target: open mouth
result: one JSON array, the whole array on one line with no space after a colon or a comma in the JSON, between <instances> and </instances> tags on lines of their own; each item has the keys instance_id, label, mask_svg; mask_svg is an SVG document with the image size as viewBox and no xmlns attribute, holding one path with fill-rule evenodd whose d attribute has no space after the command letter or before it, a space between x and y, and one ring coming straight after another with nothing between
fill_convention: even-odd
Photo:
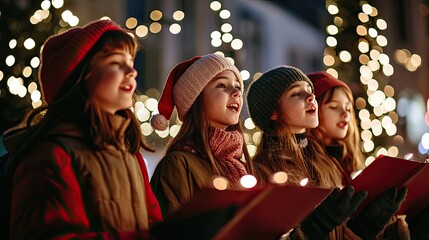
<instances>
[{"instance_id":1,"label":"open mouth","mask_svg":"<svg viewBox=\"0 0 429 240\"><path fill-rule=\"evenodd\" d=\"M231 103L233 104L229 104L228 103L227 108L234 112L239 112L239 104L235 103Z\"/></svg>"},{"instance_id":2,"label":"open mouth","mask_svg":"<svg viewBox=\"0 0 429 240\"><path fill-rule=\"evenodd\" d=\"M123 91L129 92L132 91L133 87L132 85L128 84L126 85L119 86L121 87L119 88Z\"/></svg>"},{"instance_id":3,"label":"open mouth","mask_svg":"<svg viewBox=\"0 0 429 240\"><path fill-rule=\"evenodd\" d=\"M348 123L348 122L343 121L343 122L338 123L338 125L340 128L344 128L347 127Z\"/></svg>"},{"instance_id":4,"label":"open mouth","mask_svg":"<svg viewBox=\"0 0 429 240\"><path fill-rule=\"evenodd\" d=\"M306 113L316 113L317 109L315 105L313 104L311 105L307 108L306 108L305 112L306 110Z\"/></svg>"}]
</instances>

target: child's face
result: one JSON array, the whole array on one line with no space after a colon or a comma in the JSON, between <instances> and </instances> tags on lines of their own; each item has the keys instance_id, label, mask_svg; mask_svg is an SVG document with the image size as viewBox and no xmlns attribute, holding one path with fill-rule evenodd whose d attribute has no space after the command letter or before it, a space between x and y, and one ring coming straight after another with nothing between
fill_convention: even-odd
<instances>
[{"instance_id":1,"label":"child's face","mask_svg":"<svg viewBox=\"0 0 429 240\"><path fill-rule=\"evenodd\" d=\"M113 114L120 110L126 109L131 107L133 103L133 94L136 88L136 80L137 72L134 68L134 59L127 51L118 49L116 50L107 52L98 57L96 62L94 64L93 71L93 75L95 79L96 86L93 87L92 98L94 102L104 110L109 113Z\"/></svg>"},{"instance_id":2,"label":"child's face","mask_svg":"<svg viewBox=\"0 0 429 240\"><path fill-rule=\"evenodd\" d=\"M336 140L345 139L346 135L349 128L349 123L351 119L352 102L349 99L345 91L340 88L336 88L329 102L323 103L320 107L320 114L319 112L320 123L319 127L325 131L325 144L332 144L336 142Z\"/></svg>"},{"instance_id":3,"label":"child's face","mask_svg":"<svg viewBox=\"0 0 429 240\"><path fill-rule=\"evenodd\" d=\"M274 112L271 120L276 120L279 114L283 119L283 121L287 122L293 133L303 133L308 128L314 128L318 126L317 105L311 86L305 81L298 81L291 85L286 92L284 92L279 101L279 106L280 114Z\"/></svg>"},{"instance_id":4,"label":"child's face","mask_svg":"<svg viewBox=\"0 0 429 240\"><path fill-rule=\"evenodd\" d=\"M203 103L205 114L211 126L222 129L226 129L228 126L238 124L243 103L242 94L242 87L239 80L236 77L232 71L224 71L215 76L206 86L203 90Z\"/></svg>"}]
</instances>

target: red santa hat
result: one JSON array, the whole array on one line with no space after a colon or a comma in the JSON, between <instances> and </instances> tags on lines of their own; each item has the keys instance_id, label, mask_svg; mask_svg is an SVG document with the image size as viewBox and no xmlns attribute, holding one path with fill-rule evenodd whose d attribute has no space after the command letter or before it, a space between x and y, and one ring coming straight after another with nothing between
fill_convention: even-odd
<instances>
[{"instance_id":1,"label":"red santa hat","mask_svg":"<svg viewBox=\"0 0 429 240\"><path fill-rule=\"evenodd\" d=\"M158 105L159 114L153 116L151 120L151 125L158 130L163 130L167 129L169 120L175 107L177 111L179 119L182 120L206 85L218 74L224 71L228 70L232 71L243 87L243 83L239 71L229 60L222 56L217 54L209 54L202 56L197 56L177 64L170 72L164 87L161 98Z\"/></svg>"}]
</instances>

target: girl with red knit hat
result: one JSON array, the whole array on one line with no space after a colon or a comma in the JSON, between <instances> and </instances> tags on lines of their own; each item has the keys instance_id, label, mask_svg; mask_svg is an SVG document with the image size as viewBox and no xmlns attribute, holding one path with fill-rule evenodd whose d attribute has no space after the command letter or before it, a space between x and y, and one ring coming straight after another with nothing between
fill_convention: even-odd
<instances>
[{"instance_id":1,"label":"girl with red knit hat","mask_svg":"<svg viewBox=\"0 0 429 240\"><path fill-rule=\"evenodd\" d=\"M243 104L243 82L237 68L226 58L217 54L209 54L202 56L197 56L176 65L171 71L166 82L158 107L160 114L153 116L151 122L155 129L163 130L168 127L168 122L175 106L178 118L183 122L178 133L171 141L167 147L166 154L157 166L151 179L152 188L159 201L163 215L167 216L178 209L193 196L194 192L210 184L214 176L221 176L226 178L233 187L238 180L248 172L244 163L243 158L250 164L250 158L245 145L240 120L240 115Z\"/></svg>"},{"instance_id":2,"label":"girl with red knit hat","mask_svg":"<svg viewBox=\"0 0 429 240\"><path fill-rule=\"evenodd\" d=\"M20 135L12 149L8 170L11 182L10 227L10 239L188 239L192 238L207 239L231 217L230 209L182 221L159 223L162 219L158 202L151 189L144 161L139 151L142 149L151 150L145 143L141 133L139 123L130 108L134 102L137 72L134 68L134 58L138 49L138 41L114 22L107 20L99 20L82 27L77 27L49 38L42 49L39 76L46 105L36 110L33 116L43 113L43 118Z\"/></svg>"},{"instance_id":3,"label":"girl with red knit hat","mask_svg":"<svg viewBox=\"0 0 429 240\"><path fill-rule=\"evenodd\" d=\"M342 166L343 180L343 184L349 184L352 179L352 175L356 172L364 169L363 157L357 123L354 108L354 101L352 92L348 85L342 81L323 71L308 73L307 75L314 85L315 96L319 104L319 126L310 130L313 141L319 151L319 155L324 155L331 156L333 161L337 162ZM384 238L409 239L409 234L406 225L400 217L396 222L396 217L391 218L399 208L405 196L406 189L397 190L392 188L379 196L358 216L351 219L347 222L347 226L364 239ZM397 228L393 231L381 231L384 229L390 229ZM390 219L389 227L386 226Z\"/></svg>"}]
</instances>

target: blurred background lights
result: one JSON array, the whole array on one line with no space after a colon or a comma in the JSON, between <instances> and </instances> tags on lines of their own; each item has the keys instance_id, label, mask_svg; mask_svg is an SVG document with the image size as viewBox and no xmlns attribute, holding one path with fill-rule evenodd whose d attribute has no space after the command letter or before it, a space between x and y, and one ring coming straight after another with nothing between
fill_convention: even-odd
<instances>
[{"instance_id":1,"label":"blurred background lights","mask_svg":"<svg viewBox=\"0 0 429 240\"><path fill-rule=\"evenodd\" d=\"M299 184L302 186L306 186L308 183L309 179L307 178L305 178L301 180Z\"/></svg>"},{"instance_id":2,"label":"blurred background lights","mask_svg":"<svg viewBox=\"0 0 429 240\"><path fill-rule=\"evenodd\" d=\"M210 8L214 11L218 11L220 10L222 6L220 2L218 1L213 1L212 3L211 1Z\"/></svg>"},{"instance_id":3,"label":"blurred background lights","mask_svg":"<svg viewBox=\"0 0 429 240\"><path fill-rule=\"evenodd\" d=\"M185 13L183 11L179 10L178 10L174 12L173 15L173 19L177 21L182 21L184 19L185 15Z\"/></svg>"},{"instance_id":4,"label":"blurred background lights","mask_svg":"<svg viewBox=\"0 0 429 240\"><path fill-rule=\"evenodd\" d=\"M130 29L132 29L136 28L136 27L138 23L137 19L133 17L131 17L127 19L125 23L126 27Z\"/></svg>"},{"instance_id":5,"label":"blurred background lights","mask_svg":"<svg viewBox=\"0 0 429 240\"><path fill-rule=\"evenodd\" d=\"M257 182L256 178L252 175L248 174L240 178L240 184L245 188L254 188L252 187L256 186Z\"/></svg>"},{"instance_id":6,"label":"blurred background lights","mask_svg":"<svg viewBox=\"0 0 429 240\"><path fill-rule=\"evenodd\" d=\"M223 10L221 10L219 14L219 16L223 19L228 19L231 15L230 11L225 9Z\"/></svg>"},{"instance_id":7,"label":"blurred background lights","mask_svg":"<svg viewBox=\"0 0 429 240\"><path fill-rule=\"evenodd\" d=\"M249 71L245 70L243 70L239 72L241 73L240 74L243 81L246 81L250 79L250 75Z\"/></svg>"},{"instance_id":8,"label":"blurred background lights","mask_svg":"<svg viewBox=\"0 0 429 240\"><path fill-rule=\"evenodd\" d=\"M287 173L286 173L282 171L278 172L277 172L272 175L271 180L273 183L280 184L286 183L288 179L288 177Z\"/></svg>"},{"instance_id":9,"label":"blurred background lights","mask_svg":"<svg viewBox=\"0 0 429 240\"><path fill-rule=\"evenodd\" d=\"M64 1L62 0L52 0L51 2L53 7L58 9L62 7L64 5Z\"/></svg>"},{"instance_id":10,"label":"blurred background lights","mask_svg":"<svg viewBox=\"0 0 429 240\"><path fill-rule=\"evenodd\" d=\"M228 182L226 178L222 177L218 177L214 178L212 183L214 188L218 190L226 190L228 186Z\"/></svg>"},{"instance_id":11,"label":"blurred background lights","mask_svg":"<svg viewBox=\"0 0 429 240\"><path fill-rule=\"evenodd\" d=\"M159 21L162 17L163 15L161 11L159 10L153 10L150 14L150 16L151 20L155 21Z\"/></svg>"},{"instance_id":12,"label":"blurred background lights","mask_svg":"<svg viewBox=\"0 0 429 240\"><path fill-rule=\"evenodd\" d=\"M176 34L180 33L181 29L181 26L179 24L175 23L171 25L169 29L169 30L172 34Z\"/></svg>"}]
</instances>

